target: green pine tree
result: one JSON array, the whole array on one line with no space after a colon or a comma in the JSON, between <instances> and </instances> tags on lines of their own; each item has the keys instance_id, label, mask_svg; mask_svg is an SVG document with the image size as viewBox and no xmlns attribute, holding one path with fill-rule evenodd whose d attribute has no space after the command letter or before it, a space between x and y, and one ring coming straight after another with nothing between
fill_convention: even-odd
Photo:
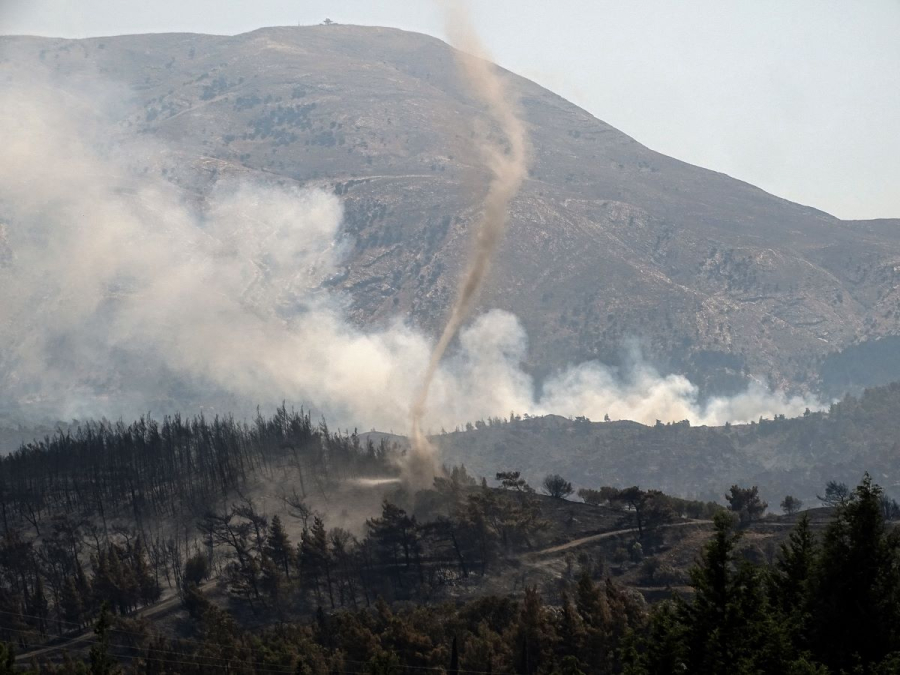
<instances>
[{"instance_id":1,"label":"green pine tree","mask_svg":"<svg viewBox=\"0 0 900 675\"><path fill-rule=\"evenodd\" d=\"M13 645L0 642L0 675L14 675L18 672L15 666L15 651Z\"/></svg>"},{"instance_id":2,"label":"green pine tree","mask_svg":"<svg viewBox=\"0 0 900 675\"><path fill-rule=\"evenodd\" d=\"M293 547L285 529L279 516L275 515L272 519L269 530L264 552L283 572L286 578L290 579L290 570L293 563Z\"/></svg>"},{"instance_id":3,"label":"green pine tree","mask_svg":"<svg viewBox=\"0 0 900 675\"><path fill-rule=\"evenodd\" d=\"M896 530L888 531L881 505L882 490L866 474L862 482L840 507L834 520L828 527L823 538L821 560L814 584L811 622L813 649L833 671L859 669L866 672L893 652L900 652L900 575L897 562L900 555L900 536Z\"/></svg>"},{"instance_id":4,"label":"green pine tree","mask_svg":"<svg viewBox=\"0 0 900 675\"><path fill-rule=\"evenodd\" d=\"M111 617L108 603L104 602L101 606L100 613L93 632L97 635L97 640L90 650L89 655L90 675L117 675L121 670L109 652L109 633L111 626Z\"/></svg>"},{"instance_id":5,"label":"green pine tree","mask_svg":"<svg viewBox=\"0 0 900 675\"><path fill-rule=\"evenodd\" d=\"M714 517L714 536L704 548L699 563L690 572L695 594L691 603L681 603L678 617L684 637L682 644L687 672L705 675L783 672L788 652L779 624L775 620L767 599L763 571L748 563L736 560L735 549L741 535L729 513L721 512Z\"/></svg>"},{"instance_id":6,"label":"green pine tree","mask_svg":"<svg viewBox=\"0 0 900 675\"><path fill-rule=\"evenodd\" d=\"M817 567L819 554L818 547L812 532L808 515L804 513L791 533L787 542L781 545L780 552L770 576L770 594L773 606L778 611L783 630L788 636L795 650L802 651L809 649L808 634L811 615L810 611L813 590L812 586Z\"/></svg>"}]
</instances>

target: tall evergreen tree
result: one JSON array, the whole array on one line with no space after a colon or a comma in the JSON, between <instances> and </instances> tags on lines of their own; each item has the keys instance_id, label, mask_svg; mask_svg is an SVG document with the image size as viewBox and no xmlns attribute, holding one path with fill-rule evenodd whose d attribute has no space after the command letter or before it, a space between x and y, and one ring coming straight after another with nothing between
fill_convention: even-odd
<instances>
[{"instance_id":1,"label":"tall evergreen tree","mask_svg":"<svg viewBox=\"0 0 900 675\"><path fill-rule=\"evenodd\" d=\"M317 602L321 605L323 592L328 596L332 609L335 607L331 577L332 569L332 563L327 538L327 532L323 521L319 516L315 516L311 530L304 530L301 536L300 553L300 561L301 571L305 583L313 588Z\"/></svg>"},{"instance_id":2,"label":"tall evergreen tree","mask_svg":"<svg viewBox=\"0 0 900 675\"><path fill-rule=\"evenodd\" d=\"M774 608L778 611L784 629L796 650L803 651L809 648L807 636L810 622L814 575L818 561L818 548L812 532L808 515L804 513L791 533L787 542L781 545L780 552L770 576L770 594Z\"/></svg>"},{"instance_id":3,"label":"tall evergreen tree","mask_svg":"<svg viewBox=\"0 0 900 675\"><path fill-rule=\"evenodd\" d=\"M676 602L666 601L657 606L651 617L647 631L643 641L642 650L632 649L627 655L624 671L626 675L666 675L687 672L687 659L685 633L686 627L679 617Z\"/></svg>"},{"instance_id":4,"label":"tall evergreen tree","mask_svg":"<svg viewBox=\"0 0 900 675\"><path fill-rule=\"evenodd\" d=\"M122 672L109 652L109 633L111 626L111 619L108 603L103 603L94 631L98 639L91 648L89 653L90 675L115 675Z\"/></svg>"},{"instance_id":5,"label":"tall evergreen tree","mask_svg":"<svg viewBox=\"0 0 900 675\"><path fill-rule=\"evenodd\" d=\"M888 531L881 506L882 491L866 473L862 482L839 508L835 519L829 524L823 540L821 562L815 580L811 623L815 651L822 655L824 663L835 671L858 669L867 673L892 652L900 650L900 573L898 559L900 552L900 538L897 531Z\"/></svg>"},{"instance_id":6,"label":"tall evergreen tree","mask_svg":"<svg viewBox=\"0 0 900 675\"><path fill-rule=\"evenodd\" d=\"M275 515L272 519L269 530L264 551L267 556L282 570L286 578L290 578L290 570L293 563L294 554L292 545L285 529L279 516Z\"/></svg>"},{"instance_id":7,"label":"tall evergreen tree","mask_svg":"<svg viewBox=\"0 0 900 675\"><path fill-rule=\"evenodd\" d=\"M729 673L781 672L784 651L778 626L771 619L761 573L750 564L736 560L735 548L741 536L730 514L723 512L714 517L715 530L712 540L705 546L699 562L690 572L695 594L691 603L681 603L680 621L683 625L686 671L699 675Z\"/></svg>"},{"instance_id":8,"label":"tall evergreen tree","mask_svg":"<svg viewBox=\"0 0 900 675\"><path fill-rule=\"evenodd\" d=\"M15 665L15 652L14 647L10 644L0 642L0 675L15 675L19 672Z\"/></svg>"}]
</instances>

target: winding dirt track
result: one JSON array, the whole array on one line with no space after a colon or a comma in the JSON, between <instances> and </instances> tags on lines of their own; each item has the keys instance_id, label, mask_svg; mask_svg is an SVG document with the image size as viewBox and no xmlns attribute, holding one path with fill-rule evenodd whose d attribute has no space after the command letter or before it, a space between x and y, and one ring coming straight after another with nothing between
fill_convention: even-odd
<instances>
[{"instance_id":1,"label":"winding dirt track","mask_svg":"<svg viewBox=\"0 0 900 675\"><path fill-rule=\"evenodd\" d=\"M532 559L554 554L598 541L623 535L633 533L636 528L630 527L591 535L572 540L566 543L531 552L524 556L525 559ZM663 525L658 529L667 529L679 527L694 526L700 526L709 524L713 521L705 520L689 520L685 521Z\"/></svg>"},{"instance_id":2,"label":"winding dirt track","mask_svg":"<svg viewBox=\"0 0 900 675\"><path fill-rule=\"evenodd\" d=\"M633 533L636 528L630 527L581 537L561 544L530 552L522 556L526 560L534 560L553 555L599 541ZM95 639L94 631L90 629L82 633L60 642L55 642L23 653L16 656L16 662L27 662L34 658L46 657L60 651L69 650L92 643ZM144 607L131 616L135 617L150 618L163 614L177 606L180 602L180 595L176 593L155 604ZM705 520L689 520L664 525L659 529L709 525L712 521ZM214 584L213 580L202 584L201 589Z\"/></svg>"},{"instance_id":3,"label":"winding dirt track","mask_svg":"<svg viewBox=\"0 0 900 675\"><path fill-rule=\"evenodd\" d=\"M22 662L29 661L33 658L38 658L62 651L93 643L96 639L93 629L89 629L84 632L63 641L57 643L58 638L54 639L51 644L16 655L16 662ZM180 594L176 592L170 596L152 605L146 606L136 611L130 618L151 618L167 612L179 605L181 601ZM200 586L201 590L214 584L216 580L210 580ZM114 628L111 632L115 634Z\"/></svg>"}]
</instances>

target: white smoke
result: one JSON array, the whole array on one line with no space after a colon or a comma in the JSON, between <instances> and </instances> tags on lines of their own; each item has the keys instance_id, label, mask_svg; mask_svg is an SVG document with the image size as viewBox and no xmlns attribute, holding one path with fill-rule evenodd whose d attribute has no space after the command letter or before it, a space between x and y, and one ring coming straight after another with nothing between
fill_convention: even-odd
<instances>
[{"instance_id":1,"label":"white smoke","mask_svg":"<svg viewBox=\"0 0 900 675\"><path fill-rule=\"evenodd\" d=\"M156 176L155 161L166 150L149 144L113 144L105 141L109 123L88 108L61 102L52 89L7 88L0 96L0 135L5 144L0 176L0 405L25 416L133 416L151 409L156 414L213 403L217 411L229 406L245 410L282 401L312 404L341 426L403 430L433 347L432 339L400 321L378 331L353 327L342 308L344 299L330 289L326 281L343 267L340 199L323 191L226 178L202 199L185 195ZM635 419L642 422L681 420L709 424L800 412L811 403L753 386L743 395L699 404L697 388L681 376L661 376L639 361L622 373L592 362L567 369L544 382L540 392L523 368L528 342L519 321L509 313L491 310L463 328L457 345L437 370L423 427L435 431L479 418L525 412Z\"/></svg>"}]
</instances>

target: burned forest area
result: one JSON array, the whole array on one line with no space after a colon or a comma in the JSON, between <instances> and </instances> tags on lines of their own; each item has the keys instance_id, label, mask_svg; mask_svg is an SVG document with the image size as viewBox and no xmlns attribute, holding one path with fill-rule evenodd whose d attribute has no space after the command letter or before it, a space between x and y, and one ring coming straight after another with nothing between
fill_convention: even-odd
<instances>
[{"instance_id":1,"label":"burned forest area","mask_svg":"<svg viewBox=\"0 0 900 675\"><path fill-rule=\"evenodd\" d=\"M428 488L412 489L401 480L398 462L407 451L400 443L332 430L305 412L283 408L245 424L230 418L143 418L133 423L85 423L24 446L0 460L0 499L3 533L0 549L0 626L6 671L199 673L338 672L659 673L685 663L688 672L896 672L900 538L894 524L900 508L867 474L856 487L831 480L814 505L788 495L770 510L756 486L723 486L721 503L681 499L648 487L575 487L565 476L549 475L533 486L512 466L487 479L474 476L463 465L446 467Z\"/></svg>"}]
</instances>

